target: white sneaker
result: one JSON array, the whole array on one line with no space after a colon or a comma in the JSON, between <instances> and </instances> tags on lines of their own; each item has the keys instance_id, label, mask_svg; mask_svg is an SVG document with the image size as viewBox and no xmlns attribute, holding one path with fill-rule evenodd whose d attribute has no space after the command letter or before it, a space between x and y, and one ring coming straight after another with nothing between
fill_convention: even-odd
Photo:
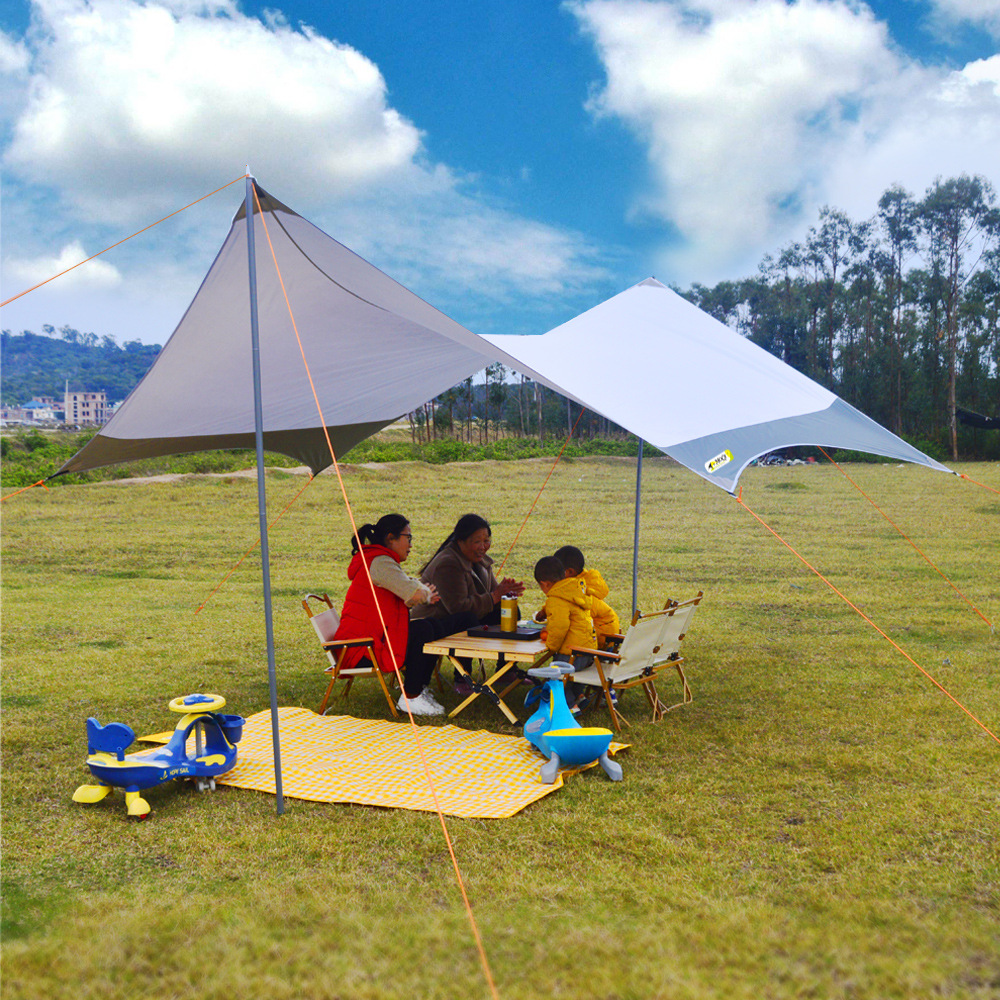
<instances>
[{"instance_id":1,"label":"white sneaker","mask_svg":"<svg viewBox=\"0 0 1000 1000\"><path fill-rule=\"evenodd\" d=\"M428 686L421 692L421 697L425 699L442 713L445 711L444 707L436 698L430 686Z\"/></svg>"},{"instance_id":2,"label":"white sneaker","mask_svg":"<svg viewBox=\"0 0 1000 1000\"><path fill-rule=\"evenodd\" d=\"M419 715L430 716L443 714L443 708L426 696L426 692L422 692L414 698L408 698L405 694L401 695L397 703L397 707L404 712L408 712L415 716Z\"/></svg>"}]
</instances>

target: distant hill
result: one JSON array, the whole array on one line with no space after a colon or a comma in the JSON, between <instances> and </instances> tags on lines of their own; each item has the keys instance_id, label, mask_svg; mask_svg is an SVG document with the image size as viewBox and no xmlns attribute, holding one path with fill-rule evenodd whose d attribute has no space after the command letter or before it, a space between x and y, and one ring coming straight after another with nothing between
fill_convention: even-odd
<instances>
[{"instance_id":1,"label":"distant hill","mask_svg":"<svg viewBox=\"0 0 1000 1000\"><path fill-rule=\"evenodd\" d=\"M161 350L161 345L145 345L135 340L119 346L113 337L106 336L100 339L93 333L82 334L67 326L58 331L46 325L44 336L27 331L16 335L5 329L0 336L0 401L7 406L23 405L34 396L45 395L61 399L68 379L70 391L105 391L109 402L119 401L127 396L147 371Z\"/></svg>"}]
</instances>

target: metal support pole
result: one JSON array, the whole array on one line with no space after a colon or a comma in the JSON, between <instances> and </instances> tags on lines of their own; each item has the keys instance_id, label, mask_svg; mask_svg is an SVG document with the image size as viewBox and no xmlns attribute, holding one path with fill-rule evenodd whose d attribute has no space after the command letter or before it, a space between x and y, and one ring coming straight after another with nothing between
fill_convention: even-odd
<instances>
[{"instance_id":1,"label":"metal support pole","mask_svg":"<svg viewBox=\"0 0 1000 1000\"><path fill-rule=\"evenodd\" d=\"M276 677L272 611L264 463L262 402L255 252L253 179L248 172L246 178L245 210L247 233L253 382L258 505L262 566L262 575L272 728L277 814L282 815L284 811L280 756Z\"/></svg>"},{"instance_id":2,"label":"metal support pole","mask_svg":"<svg viewBox=\"0 0 1000 1000\"><path fill-rule=\"evenodd\" d=\"M632 609L633 619L638 607L637 599L638 579L638 563L640 520L640 509L641 487L644 440L640 438L637 464L636 491L634 519L633 564Z\"/></svg>"}]
</instances>

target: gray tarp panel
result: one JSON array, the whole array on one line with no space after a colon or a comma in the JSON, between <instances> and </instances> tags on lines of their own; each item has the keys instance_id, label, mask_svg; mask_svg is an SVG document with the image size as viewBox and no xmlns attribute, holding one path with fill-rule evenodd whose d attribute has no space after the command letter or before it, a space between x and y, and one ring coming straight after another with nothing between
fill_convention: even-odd
<instances>
[{"instance_id":1,"label":"gray tarp panel","mask_svg":"<svg viewBox=\"0 0 1000 1000\"><path fill-rule=\"evenodd\" d=\"M267 219L267 234L259 213L254 212L265 448L290 455L317 471L332 463L322 427L327 425L337 454L496 360L510 366L514 360L437 310L258 188L258 195ZM76 472L113 463L182 452L255 446L245 214L241 205L226 240L187 311L146 376L99 434L56 473ZM303 357L304 353L322 411L321 421ZM558 390L545 376L526 368L524 373ZM271 258L267 236L274 247L284 291ZM293 328L284 292L295 316Z\"/></svg>"}]
</instances>

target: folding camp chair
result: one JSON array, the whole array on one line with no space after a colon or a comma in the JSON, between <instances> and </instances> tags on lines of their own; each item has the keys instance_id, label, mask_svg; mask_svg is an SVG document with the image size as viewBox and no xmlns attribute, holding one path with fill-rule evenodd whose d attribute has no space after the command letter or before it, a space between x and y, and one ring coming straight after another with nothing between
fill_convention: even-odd
<instances>
[{"instance_id":1,"label":"folding camp chair","mask_svg":"<svg viewBox=\"0 0 1000 1000\"><path fill-rule=\"evenodd\" d=\"M637 611L630 627L622 638L617 651L572 647L571 660L584 653L594 656L593 664L576 672L568 678L571 682L601 689L616 731L621 731L621 722L628 723L615 704L616 693L641 685L652 710L652 721L661 720L667 711L693 701L693 697L684 672L680 646L695 610L704 595L700 591L696 597L684 602L668 601L663 610L644 615ZM682 700L668 707L660 699L654 684L656 674L669 669L676 669L682 685Z\"/></svg>"},{"instance_id":2,"label":"folding camp chair","mask_svg":"<svg viewBox=\"0 0 1000 1000\"><path fill-rule=\"evenodd\" d=\"M346 681L343 696L346 700L355 679L362 677L377 677L393 717L398 717L398 712L373 648L374 638L341 639L337 641L334 637L340 624L340 616L325 592L323 595L309 594L301 602L331 664L324 670L332 676L319 709L319 714L323 715L336 682L342 679ZM348 649L359 647L366 651L367 659L362 659L355 667L343 669L341 665ZM314 613L309 600L314 600L325 605L324 610Z\"/></svg>"}]
</instances>

